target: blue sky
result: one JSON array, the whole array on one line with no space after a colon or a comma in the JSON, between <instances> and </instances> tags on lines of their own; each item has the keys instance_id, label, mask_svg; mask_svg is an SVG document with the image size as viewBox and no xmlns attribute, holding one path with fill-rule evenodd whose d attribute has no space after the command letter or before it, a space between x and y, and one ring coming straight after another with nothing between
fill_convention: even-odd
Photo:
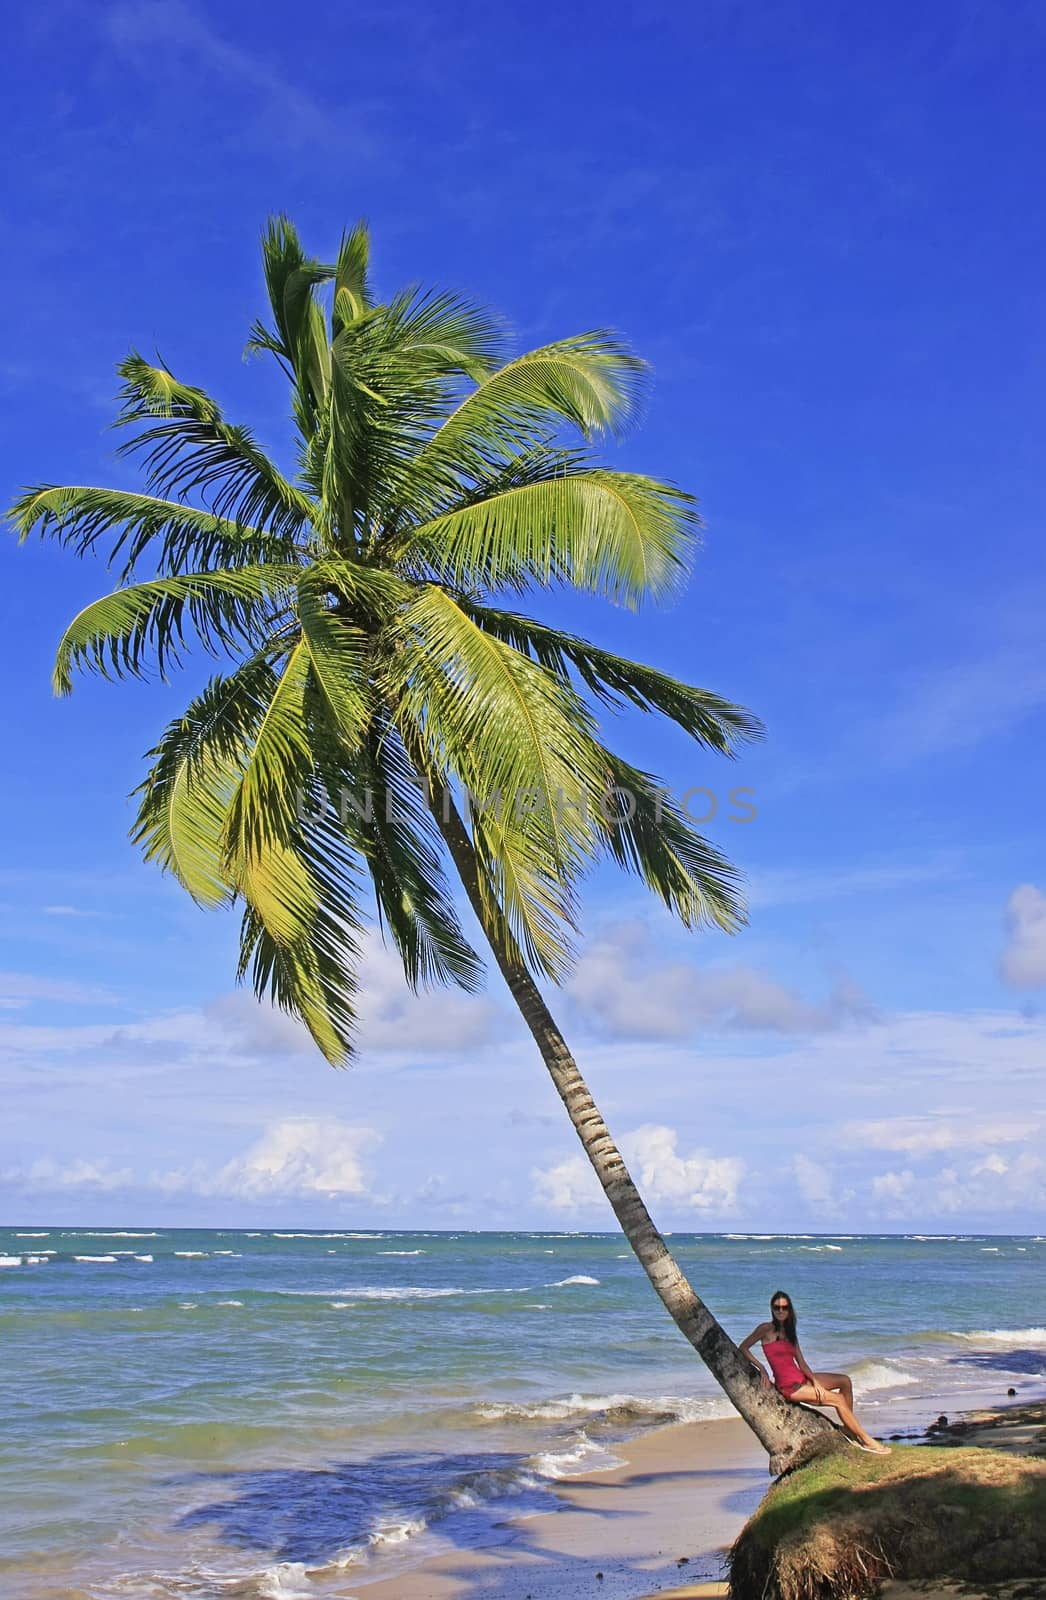
<instances>
[{"instance_id":1,"label":"blue sky","mask_svg":"<svg viewBox=\"0 0 1046 1600\"><path fill-rule=\"evenodd\" d=\"M262 308L257 236L267 214L286 209L320 255L359 214L370 219L379 286L439 282L503 309L526 345L598 325L622 328L656 369L650 414L616 459L677 480L700 496L708 533L693 585L674 610L631 616L591 602L551 602L541 614L752 706L767 723L767 742L729 768L637 717L627 727L636 760L679 790L702 783L723 800L709 831L749 875L752 922L737 939L677 932L622 879L592 880L581 965L557 1004L577 1054L667 1228L1039 1229L1046 1190L1046 872L1042 831L1046 694L1042 364L1045 332L1043 13L1030 4L839 7L797 3L547 7L449 3L313 8L299 27L271 3L55 3L11 14L4 91L12 164L3 198L8 328L0 363L2 483L133 481L113 456L113 364L133 343L207 388L278 451L289 436L276 371L240 360L248 326ZM361 1062L339 1075L233 985L233 921L202 914L137 861L125 836L143 753L198 680L197 668L167 687L82 682L68 702L49 696L53 647L68 617L105 587L105 572L53 548L2 549L8 771L3 785L0 1212L2 1220L597 1227L604 1214L540 1064L501 993L405 1000L389 956L374 948ZM725 795L737 783L755 791L756 819L732 824Z\"/></svg>"}]
</instances>

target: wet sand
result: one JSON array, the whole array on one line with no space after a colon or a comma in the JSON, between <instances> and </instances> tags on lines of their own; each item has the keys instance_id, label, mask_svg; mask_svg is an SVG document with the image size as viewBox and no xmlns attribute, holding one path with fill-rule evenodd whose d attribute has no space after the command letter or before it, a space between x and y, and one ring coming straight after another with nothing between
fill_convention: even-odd
<instances>
[{"instance_id":1,"label":"wet sand","mask_svg":"<svg viewBox=\"0 0 1046 1600\"><path fill-rule=\"evenodd\" d=\"M613 1448L623 1465L605 1471L563 1480L555 1487L562 1510L504 1522L494 1530L496 1541L480 1549L444 1552L410 1571L367 1584L354 1577L350 1591L365 1600L575 1600L596 1595L602 1600L635 1600L655 1593L662 1600L721 1596L724 1553L770 1484L765 1453L744 1423L734 1419L683 1424L661 1429Z\"/></svg>"}]
</instances>

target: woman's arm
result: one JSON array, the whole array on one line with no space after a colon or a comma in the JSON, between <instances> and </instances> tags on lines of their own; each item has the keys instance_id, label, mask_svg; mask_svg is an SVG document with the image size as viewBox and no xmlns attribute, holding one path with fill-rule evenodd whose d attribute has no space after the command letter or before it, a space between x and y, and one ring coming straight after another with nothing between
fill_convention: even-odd
<instances>
[{"instance_id":1,"label":"woman's arm","mask_svg":"<svg viewBox=\"0 0 1046 1600\"><path fill-rule=\"evenodd\" d=\"M805 1359L797 1342L795 1348L796 1355L795 1359L798 1366L811 1383L816 1383L815 1376Z\"/></svg>"},{"instance_id":2,"label":"woman's arm","mask_svg":"<svg viewBox=\"0 0 1046 1600\"><path fill-rule=\"evenodd\" d=\"M764 1323L759 1325L739 1346L739 1350L746 1355L764 1378L769 1381L764 1368L758 1358L751 1353L751 1347L756 1343L761 1341L768 1329L769 1325Z\"/></svg>"}]
</instances>

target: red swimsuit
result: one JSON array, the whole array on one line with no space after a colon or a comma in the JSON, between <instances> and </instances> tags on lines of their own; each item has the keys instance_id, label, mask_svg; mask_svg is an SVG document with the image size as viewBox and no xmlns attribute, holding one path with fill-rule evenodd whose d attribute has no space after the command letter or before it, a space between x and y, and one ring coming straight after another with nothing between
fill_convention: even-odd
<instances>
[{"instance_id":1,"label":"red swimsuit","mask_svg":"<svg viewBox=\"0 0 1046 1600\"><path fill-rule=\"evenodd\" d=\"M784 1338L763 1343L763 1349L773 1371L775 1385L786 1397L810 1381L798 1365L795 1354L796 1347Z\"/></svg>"}]
</instances>

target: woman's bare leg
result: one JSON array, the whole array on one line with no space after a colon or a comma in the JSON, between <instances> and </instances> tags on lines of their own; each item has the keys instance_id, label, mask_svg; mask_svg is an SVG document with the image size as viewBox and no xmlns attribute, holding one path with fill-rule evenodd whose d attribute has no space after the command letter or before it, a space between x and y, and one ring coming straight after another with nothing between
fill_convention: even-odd
<instances>
[{"instance_id":1,"label":"woman's bare leg","mask_svg":"<svg viewBox=\"0 0 1046 1600\"><path fill-rule=\"evenodd\" d=\"M838 1390L849 1407L853 1408L854 1400L852 1382L848 1375L839 1373L815 1373L815 1381L822 1388L828 1391Z\"/></svg>"},{"instance_id":2,"label":"woman's bare leg","mask_svg":"<svg viewBox=\"0 0 1046 1600\"><path fill-rule=\"evenodd\" d=\"M807 1384L789 1394L789 1400L825 1406L835 1409L844 1428L862 1444L876 1450L884 1450L877 1440L867 1433L857 1420L852 1409L838 1392L827 1392L820 1386Z\"/></svg>"}]
</instances>

